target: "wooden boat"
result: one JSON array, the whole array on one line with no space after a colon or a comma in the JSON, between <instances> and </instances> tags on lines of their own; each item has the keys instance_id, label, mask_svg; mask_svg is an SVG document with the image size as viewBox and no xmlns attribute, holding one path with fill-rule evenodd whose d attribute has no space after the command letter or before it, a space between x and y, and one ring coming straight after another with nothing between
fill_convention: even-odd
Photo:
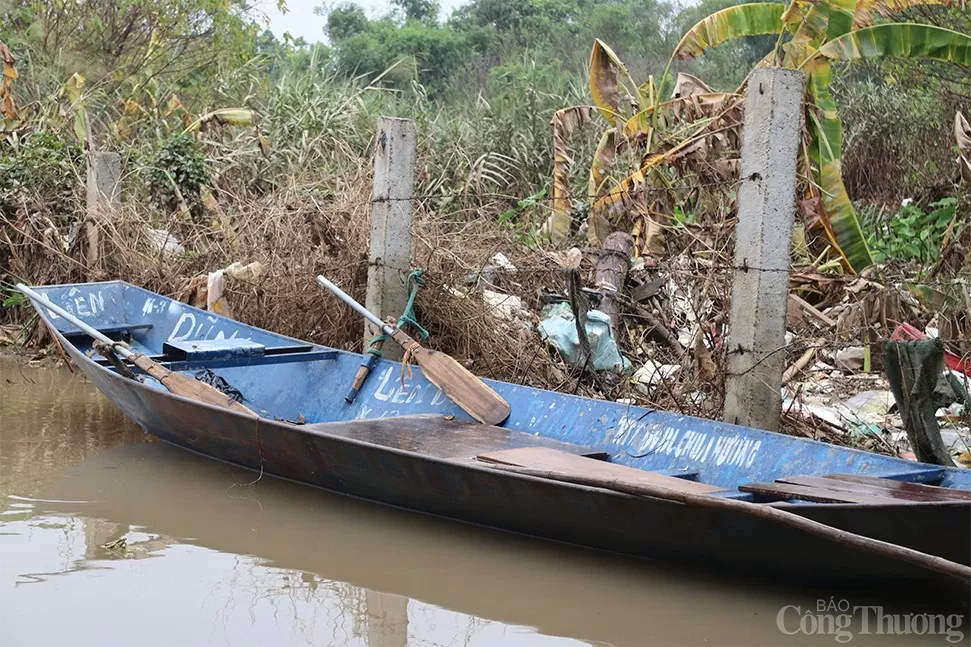
<instances>
[{"instance_id":1,"label":"wooden boat","mask_svg":"<svg viewBox=\"0 0 971 647\"><path fill-rule=\"evenodd\" d=\"M238 393L259 418L172 394L148 374L127 379L92 347L92 338L46 307L37 307L70 357L118 409L158 438L210 457L271 475L402 508L569 543L645 557L712 566L721 570L820 583L945 582L942 573L734 509L694 505L496 469L494 462L537 470L556 470L623 483L649 484L710 499L734 499L784 510L831 526L967 565L971 562L971 471L924 464L708 420L493 381L487 383L511 405L511 415L501 427L475 423L416 370L404 377L399 363L381 360L353 403L343 399L363 356L307 343L223 318L122 282L37 287L43 297L109 337L121 340L170 370L220 384L223 390Z\"/></svg>"}]
</instances>

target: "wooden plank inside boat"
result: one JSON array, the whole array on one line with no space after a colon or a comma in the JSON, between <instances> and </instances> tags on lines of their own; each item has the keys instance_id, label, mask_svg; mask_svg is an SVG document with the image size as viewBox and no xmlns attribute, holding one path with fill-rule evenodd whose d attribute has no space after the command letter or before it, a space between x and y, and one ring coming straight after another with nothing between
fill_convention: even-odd
<instances>
[{"instance_id":1,"label":"wooden plank inside boat","mask_svg":"<svg viewBox=\"0 0 971 647\"><path fill-rule=\"evenodd\" d=\"M920 493L914 493L906 491L895 491L870 485L815 476L797 475L777 479L776 483L781 483L809 487L836 493L853 493L868 496L882 497L904 501L940 501L949 500L945 497L941 497Z\"/></svg>"},{"instance_id":2,"label":"wooden plank inside boat","mask_svg":"<svg viewBox=\"0 0 971 647\"><path fill-rule=\"evenodd\" d=\"M597 459L608 457L605 451L558 441L518 431L435 414L413 415L304 425L299 428L358 440L384 446L442 458L470 459L481 453L512 448L542 446L568 453Z\"/></svg>"},{"instance_id":3,"label":"wooden plank inside boat","mask_svg":"<svg viewBox=\"0 0 971 647\"><path fill-rule=\"evenodd\" d=\"M524 448L495 451L480 454L476 457L482 461L589 477L600 480L659 486L672 490L702 494L725 490L725 488L655 473L609 462L595 460L545 447L524 447Z\"/></svg>"},{"instance_id":4,"label":"wooden plank inside boat","mask_svg":"<svg viewBox=\"0 0 971 647\"><path fill-rule=\"evenodd\" d=\"M832 474L824 476L825 479L870 486L884 492L889 492L892 496L920 501L971 501L971 492L952 488L948 488L855 474Z\"/></svg>"},{"instance_id":5,"label":"wooden plank inside boat","mask_svg":"<svg viewBox=\"0 0 971 647\"><path fill-rule=\"evenodd\" d=\"M842 491L812 486L776 482L772 483L755 483L738 486L740 491L782 499L795 499L821 503L853 503L877 505L896 504L911 504L912 502L869 493Z\"/></svg>"}]
</instances>

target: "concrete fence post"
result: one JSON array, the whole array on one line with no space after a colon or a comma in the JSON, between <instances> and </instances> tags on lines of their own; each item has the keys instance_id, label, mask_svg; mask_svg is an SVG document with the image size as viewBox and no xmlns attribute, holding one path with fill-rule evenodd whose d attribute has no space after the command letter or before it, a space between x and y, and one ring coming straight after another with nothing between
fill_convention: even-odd
<instances>
[{"instance_id":1,"label":"concrete fence post","mask_svg":"<svg viewBox=\"0 0 971 647\"><path fill-rule=\"evenodd\" d=\"M724 421L762 429L778 430L781 416L781 391L785 357L781 350L785 343L785 334L792 234L795 212L797 161L800 143L804 84L804 75L796 70L765 69L754 72L748 83L742 141L741 184L738 194L738 217L736 236L724 414Z\"/></svg>"},{"instance_id":2,"label":"concrete fence post","mask_svg":"<svg viewBox=\"0 0 971 647\"><path fill-rule=\"evenodd\" d=\"M85 230L86 246L84 256L86 268L95 268L100 260L100 231L98 222L105 214L118 207L121 201L121 161L119 153L98 151L90 151L87 156L87 188Z\"/></svg>"},{"instance_id":3,"label":"concrete fence post","mask_svg":"<svg viewBox=\"0 0 971 647\"><path fill-rule=\"evenodd\" d=\"M371 228L366 307L383 319L400 316L407 303L407 277L411 267L412 245L412 204L417 144L417 130L414 120L382 117L377 120L377 126L370 222ZM391 359L401 359L401 349L395 343L386 343L382 350L384 357ZM364 334L365 348L377 331L371 324L366 323Z\"/></svg>"}]
</instances>

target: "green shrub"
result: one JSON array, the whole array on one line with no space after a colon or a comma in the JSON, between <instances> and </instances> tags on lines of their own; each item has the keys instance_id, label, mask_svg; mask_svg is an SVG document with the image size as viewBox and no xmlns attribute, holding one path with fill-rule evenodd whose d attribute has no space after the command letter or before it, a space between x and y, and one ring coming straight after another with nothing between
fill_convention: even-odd
<instances>
[{"instance_id":1,"label":"green shrub","mask_svg":"<svg viewBox=\"0 0 971 647\"><path fill-rule=\"evenodd\" d=\"M179 193L194 217L198 217L201 212L201 190L210 180L205 157L191 133L177 132L168 136L161 144L148 170L152 201L158 206L169 211L176 211L182 209L179 198Z\"/></svg>"},{"instance_id":2,"label":"green shrub","mask_svg":"<svg viewBox=\"0 0 971 647\"><path fill-rule=\"evenodd\" d=\"M82 148L73 138L69 139L56 131L50 130L31 134L16 146L9 144L0 145L0 209L6 215L11 215L24 208L31 212L39 212L52 217L70 215L78 203L83 185L81 181L85 168Z\"/></svg>"},{"instance_id":3,"label":"green shrub","mask_svg":"<svg viewBox=\"0 0 971 647\"><path fill-rule=\"evenodd\" d=\"M945 233L956 217L958 201L955 197L949 197L930 204L926 213L918 204L910 203L889 219L881 222L879 215L866 218L865 222L870 232L869 244L877 262L889 260L911 261L926 265L934 263L938 258Z\"/></svg>"}]
</instances>

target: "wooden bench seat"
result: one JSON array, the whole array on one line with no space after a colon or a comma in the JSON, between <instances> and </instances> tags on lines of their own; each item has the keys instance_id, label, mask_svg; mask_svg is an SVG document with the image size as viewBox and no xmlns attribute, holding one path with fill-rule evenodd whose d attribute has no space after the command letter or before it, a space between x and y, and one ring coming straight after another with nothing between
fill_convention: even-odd
<instances>
[{"instance_id":1,"label":"wooden bench seat","mask_svg":"<svg viewBox=\"0 0 971 647\"><path fill-rule=\"evenodd\" d=\"M739 486L740 491L777 498L802 500L824 503L854 503L880 505L893 504L897 505L936 502L971 502L971 492L854 474L832 474L821 477L817 476L799 475L780 478L773 483L758 483Z\"/></svg>"},{"instance_id":2,"label":"wooden bench seat","mask_svg":"<svg viewBox=\"0 0 971 647\"><path fill-rule=\"evenodd\" d=\"M854 474L832 474L824 476L827 480L852 485L871 487L883 494L891 493L893 497L917 501L971 501L971 492L957 489L901 481L890 479Z\"/></svg>"},{"instance_id":3,"label":"wooden bench seat","mask_svg":"<svg viewBox=\"0 0 971 647\"><path fill-rule=\"evenodd\" d=\"M585 458L578 455L543 447L526 447L478 454L477 459L482 461L553 472L568 473L572 475L589 477L609 481L662 487L671 490L701 494L723 491L722 487L712 485L647 471L619 464Z\"/></svg>"},{"instance_id":4,"label":"wooden bench seat","mask_svg":"<svg viewBox=\"0 0 971 647\"><path fill-rule=\"evenodd\" d=\"M498 427L436 414L414 415L324 423L306 424L302 428L437 457L464 460L471 460L481 453L505 449L537 446L555 449L565 453L594 458L606 458L606 452L591 448L558 441L507 428Z\"/></svg>"},{"instance_id":5,"label":"wooden bench seat","mask_svg":"<svg viewBox=\"0 0 971 647\"><path fill-rule=\"evenodd\" d=\"M775 499L790 500L800 500L821 503L852 503L881 505L907 503L893 498L852 492L844 492L811 486L775 482L773 483L757 483L742 485L737 488L741 491Z\"/></svg>"},{"instance_id":6,"label":"wooden bench seat","mask_svg":"<svg viewBox=\"0 0 971 647\"><path fill-rule=\"evenodd\" d=\"M98 331L109 337L116 335L129 336L135 332L151 330L154 325L149 323L133 324L122 323L124 324L101 325L97 327ZM73 330L62 333L66 338L72 341L91 337L86 332L79 330Z\"/></svg>"}]
</instances>

